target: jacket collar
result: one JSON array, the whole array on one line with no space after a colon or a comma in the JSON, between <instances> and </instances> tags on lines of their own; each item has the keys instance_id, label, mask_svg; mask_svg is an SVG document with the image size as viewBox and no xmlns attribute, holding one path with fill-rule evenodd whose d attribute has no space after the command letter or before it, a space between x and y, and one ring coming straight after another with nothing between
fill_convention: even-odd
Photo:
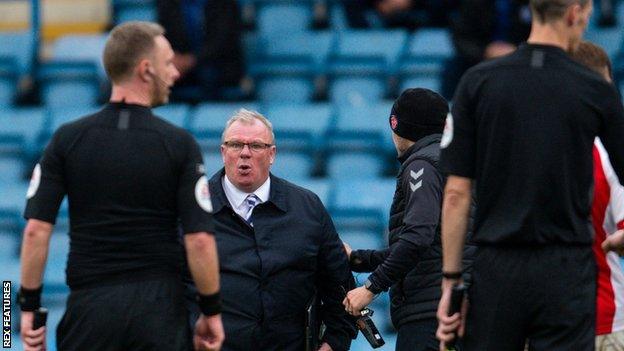
<instances>
[{"instance_id":1,"label":"jacket collar","mask_svg":"<svg viewBox=\"0 0 624 351\"><path fill-rule=\"evenodd\" d=\"M402 164L413 154L418 151L430 145L435 143L439 143L441 139L441 134L432 134L422 138L417 141L400 156L396 159Z\"/></svg>"},{"instance_id":2,"label":"jacket collar","mask_svg":"<svg viewBox=\"0 0 624 351\"><path fill-rule=\"evenodd\" d=\"M221 179L225 176L225 171L223 167L222 169L218 171L210 178L209 183L213 208L215 213L219 212L225 207L231 207L223 188ZM271 186L270 187L269 198L266 202L274 204L279 209L285 213L287 210L287 190L286 181L271 174L270 175Z\"/></svg>"}]
</instances>

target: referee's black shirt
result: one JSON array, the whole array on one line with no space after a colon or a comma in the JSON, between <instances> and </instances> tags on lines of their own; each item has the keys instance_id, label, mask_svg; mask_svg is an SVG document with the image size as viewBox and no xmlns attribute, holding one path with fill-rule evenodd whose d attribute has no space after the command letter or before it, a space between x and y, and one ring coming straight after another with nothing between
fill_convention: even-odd
<instances>
[{"instance_id":1,"label":"referee's black shirt","mask_svg":"<svg viewBox=\"0 0 624 351\"><path fill-rule=\"evenodd\" d=\"M206 231L213 232L212 211L201 153L197 144L189 133L153 115L148 107L110 102L102 111L60 127L53 136L33 174L24 216L28 219L37 219L54 224L63 195L68 194L70 222L70 250L67 267L67 282L71 289L115 283L178 272L182 263L182 248L177 236L180 221L185 233Z\"/></svg>"},{"instance_id":2,"label":"referee's black shirt","mask_svg":"<svg viewBox=\"0 0 624 351\"><path fill-rule=\"evenodd\" d=\"M441 166L449 174L475 179L477 188L477 211L475 221L474 241L481 244L546 244L551 243L592 244L589 223L592 179L592 148L595 137L599 136L604 144L617 175L624 181L624 113L621 100L615 88L593 72L570 59L562 49L553 46L525 44L511 55L476 66L466 73L459 84L442 142Z\"/></svg>"}]
</instances>

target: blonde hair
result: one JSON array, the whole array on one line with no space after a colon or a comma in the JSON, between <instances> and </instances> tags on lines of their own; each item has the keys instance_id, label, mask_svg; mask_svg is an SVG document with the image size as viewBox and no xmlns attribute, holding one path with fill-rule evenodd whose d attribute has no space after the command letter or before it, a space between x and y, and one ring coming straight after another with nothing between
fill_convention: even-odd
<instances>
[{"instance_id":1,"label":"blonde hair","mask_svg":"<svg viewBox=\"0 0 624 351\"><path fill-rule=\"evenodd\" d=\"M119 83L128 78L139 61L151 54L155 46L155 38L165 33L164 28L156 23L141 21L130 21L117 26L111 31L104 48L103 55L103 62L107 74L113 83Z\"/></svg>"},{"instance_id":2,"label":"blonde hair","mask_svg":"<svg viewBox=\"0 0 624 351\"><path fill-rule=\"evenodd\" d=\"M589 0L530 0L530 6L532 10L534 16L537 16L540 22L543 23L550 22L562 18L565 12L568 7L578 3L583 8L589 4Z\"/></svg>"},{"instance_id":3,"label":"blonde hair","mask_svg":"<svg viewBox=\"0 0 624 351\"><path fill-rule=\"evenodd\" d=\"M255 119L264 124L268 130L271 136L271 143L274 143L275 139L271 122L264 116L258 112L245 109L241 107L226 123L225 129L222 134L222 142L226 141L225 140L225 135L228 130L233 123L238 121L245 124L253 124Z\"/></svg>"}]
</instances>

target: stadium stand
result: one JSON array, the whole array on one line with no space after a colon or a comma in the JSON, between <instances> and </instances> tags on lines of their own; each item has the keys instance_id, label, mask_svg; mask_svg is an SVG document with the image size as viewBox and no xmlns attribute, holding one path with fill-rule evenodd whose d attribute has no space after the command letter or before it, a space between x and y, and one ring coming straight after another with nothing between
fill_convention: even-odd
<instances>
[{"instance_id":1,"label":"stadium stand","mask_svg":"<svg viewBox=\"0 0 624 351\"><path fill-rule=\"evenodd\" d=\"M248 73L253 83L253 100L237 102L213 101L192 105L174 103L155 109L157 114L174 124L190 131L200 142L208 174L212 174L223 166L219 148L223 128L228 118L239 108L258 110L266 115L274 125L278 150L274 173L315 192L329 209L342 238L354 248L383 248L386 242L385 234L391 197L395 189L396 154L388 126L392 98L407 87L425 87L439 91L441 75L448 61L454 54L447 28L423 28L411 33L400 30L349 30L340 1L330 0L240 0L243 18L247 28L243 41ZM0 32L0 265L3 277L19 285L19 242L24 223L21 215L25 202L28 176L35 160L59 126L98 109L107 84L100 57L107 33L65 35L47 44L47 55L36 68L32 66L34 36L28 31ZM49 260L45 275L44 303L50 308L49 325L54 327L61 318L67 289L64 284L68 242L67 202L64 201L52 240ZM602 45L613 59L615 79L624 92L624 5L617 3L617 27L600 29L593 21L586 35L587 39ZM112 24L138 19L152 20L156 19L155 0L110 0L113 11ZM375 321L381 328L387 343L381 350L394 350L395 337L390 327L387 294L382 294L373 304ZM34 78L40 88L41 104L37 106L15 106L20 80L35 73ZM369 350L369 345L360 335L351 350ZM14 326L13 342L15 351L22 349ZM48 332L48 350L54 350L54 332ZM319 18L324 16L329 28L319 29ZM362 274L357 277L361 284L367 275Z\"/></svg>"}]
</instances>

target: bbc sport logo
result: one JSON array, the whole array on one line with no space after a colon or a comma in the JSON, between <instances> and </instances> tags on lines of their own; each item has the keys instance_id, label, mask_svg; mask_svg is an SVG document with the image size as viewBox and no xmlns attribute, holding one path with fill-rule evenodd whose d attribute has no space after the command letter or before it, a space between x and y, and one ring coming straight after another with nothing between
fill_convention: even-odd
<instances>
[{"instance_id":1,"label":"bbc sport logo","mask_svg":"<svg viewBox=\"0 0 624 351\"><path fill-rule=\"evenodd\" d=\"M3 348L11 348L11 281L3 281Z\"/></svg>"}]
</instances>

